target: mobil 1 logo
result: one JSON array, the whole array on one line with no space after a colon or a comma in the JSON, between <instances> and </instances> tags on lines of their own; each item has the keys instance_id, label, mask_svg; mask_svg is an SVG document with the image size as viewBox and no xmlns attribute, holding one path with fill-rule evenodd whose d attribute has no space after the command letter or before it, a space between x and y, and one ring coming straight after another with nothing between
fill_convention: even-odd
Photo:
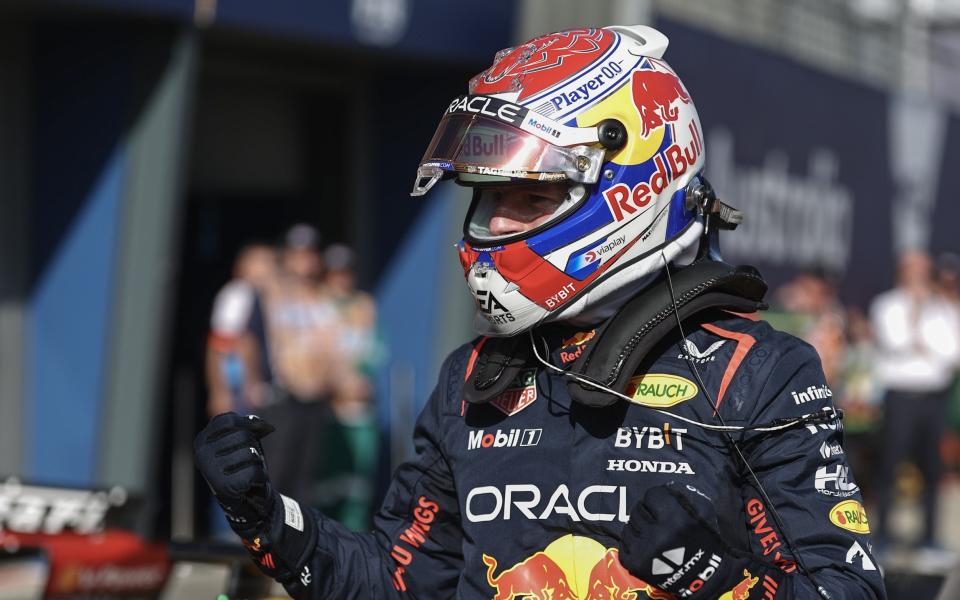
<instances>
[{"instance_id":1,"label":"mobil 1 logo","mask_svg":"<svg viewBox=\"0 0 960 600\"><path fill-rule=\"evenodd\" d=\"M538 445L542 434L542 428L530 428L524 429L515 428L504 431L500 429L490 432L482 429L469 432L467 449L472 450L484 448L527 447Z\"/></svg>"}]
</instances>

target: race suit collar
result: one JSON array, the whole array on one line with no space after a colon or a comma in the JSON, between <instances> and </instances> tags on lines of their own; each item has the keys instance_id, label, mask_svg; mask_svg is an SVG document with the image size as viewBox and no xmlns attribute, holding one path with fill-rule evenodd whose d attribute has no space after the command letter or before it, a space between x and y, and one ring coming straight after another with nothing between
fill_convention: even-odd
<instances>
[{"instance_id":1,"label":"race suit collar","mask_svg":"<svg viewBox=\"0 0 960 600\"><path fill-rule=\"evenodd\" d=\"M562 322L546 324L533 330L533 339L549 354L552 364L574 372L614 390L623 390L647 354L676 328L677 313L682 321L702 312L718 308L743 312L753 312L766 308L763 298L768 287L757 270L748 266L735 267L719 261L701 259L672 273L673 291L669 289L666 278L662 278L630 300L612 317L594 327L585 327ZM504 338L482 338L475 351L477 357L465 376L463 399L471 403L484 403L501 394L523 369L536 368L538 364L532 353L530 337L526 333ZM567 381L568 391L575 401L588 406L599 407L611 405L618 399L614 396L571 379Z\"/></svg>"}]
</instances>

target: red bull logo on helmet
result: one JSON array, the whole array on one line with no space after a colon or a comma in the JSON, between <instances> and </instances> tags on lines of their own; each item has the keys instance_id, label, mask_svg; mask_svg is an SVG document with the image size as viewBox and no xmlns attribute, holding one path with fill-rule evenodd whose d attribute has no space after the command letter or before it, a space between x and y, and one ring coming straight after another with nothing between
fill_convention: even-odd
<instances>
[{"instance_id":1,"label":"red bull logo on helmet","mask_svg":"<svg viewBox=\"0 0 960 600\"><path fill-rule=\"evenodd\" d=\"M496 575L497 559L484 553L482 559L487 568L487 584L496 591L493 598L497 600L512 600L520 598L543 600L638 600L642 598L657 600L673 600L673 596L630 574L619 561L619 551L615 548L606 548L598 542L589 538L569 534L552 542L545 548Z\"/></svg>"},{"instance_id":2,"label":"red bull logo on helmet","mask_svg":"<svg viewBox=\"0 0 960 600\"><path fill-rule=\"evenodd\" d=\"M620 222L644 211L664 190L674 180L685 174L698 160L703 152L702 139L696 123L691 121L688 126L691 138L684 146L674 142L660 154L654 155L653 160L655 170L646 181L640 181L631 188L621 182L602 192L615 220Z\"/></svg>"},{"instance_id":3,"label":"red bull logo on helmet","mask_svg":"<svg viewBox=\"0 0 960 600\"><path fill-rule=\"evenodd\" d=\"M676 121L679 115L679 111L673 104L678 101L687 104L691 104L691 99L676 75L669 71L647 70L641 70L634 73L631 81L633 100L640 115L642 128L641 134L645 138L649 136L652 131L661 127L666 123L672 123ZM651 60L651 64L659 64L655 61Z\"/></svg>"}]
</instances>

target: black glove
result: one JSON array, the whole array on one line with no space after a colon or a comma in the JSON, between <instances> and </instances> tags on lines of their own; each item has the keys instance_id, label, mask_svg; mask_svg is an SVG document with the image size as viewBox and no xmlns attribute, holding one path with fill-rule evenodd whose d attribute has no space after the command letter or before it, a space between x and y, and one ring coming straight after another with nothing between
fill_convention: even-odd
<instances>
[{"instance_id":1,"label":"black glove","mask_svg":"<svg viewBox=\"0 0 960 600\"><path fill-rule=\"evenodd\" d=\"M307 561L316 539L316 524L303 514L297 502L276 492L270 483L260 440L275 430L270 424L255 416L242 416L232 412L215 416L194 440L195 462L224 511L233 530L238 534L260 568L267 574L285 584L310 585L312 578Z\"/></svg>"},{"instance_id":2,"label":"black glove","mask_svg":"<svg viewBox=\"0 0 960 600\"><path fill-rule=\"evenodd\" d=\"M253 415L243 416L231 412L215 416L194 440L195 459L197 466L224 511L231 526L241 537L245 537L252 532L261 529L272 513L276 495L270 483L260 439L275 430L269 423Z\"/></svg>"},{"instance_id":3,"label":"black glove","mask_svg":"<svg viewBox=\"0 0 960 600\"><path fill-rule=\"evenodd\" d=\"M785 574L751 554L732 549L721 538L715 510L711 499L692 485L672 482L649 490L642 501L636 504L621 534L620 561L633 575L680 598L715 599L729 592L737 600L773 598Z\"/></svg>"}]
</instances>

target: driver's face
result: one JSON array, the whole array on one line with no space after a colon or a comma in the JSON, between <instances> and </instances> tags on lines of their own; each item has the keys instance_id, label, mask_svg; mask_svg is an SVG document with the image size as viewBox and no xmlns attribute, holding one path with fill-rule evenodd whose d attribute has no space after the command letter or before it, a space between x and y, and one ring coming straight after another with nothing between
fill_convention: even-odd
<instances>
[{"instance_id":1,"label":"driver's face","mask_svg":"<svg viewBox=\"0 0 960 600\"><path fill-rule=\"evenodd\" d=\"M567 195L569 186L564 184L544 184L540 185L525 185L503 186L494 188L496 196L495 205L489 224L490 234L498 237L522 233L535 228L549 219L556 211Z\"/></svg>"}]
</instances>

